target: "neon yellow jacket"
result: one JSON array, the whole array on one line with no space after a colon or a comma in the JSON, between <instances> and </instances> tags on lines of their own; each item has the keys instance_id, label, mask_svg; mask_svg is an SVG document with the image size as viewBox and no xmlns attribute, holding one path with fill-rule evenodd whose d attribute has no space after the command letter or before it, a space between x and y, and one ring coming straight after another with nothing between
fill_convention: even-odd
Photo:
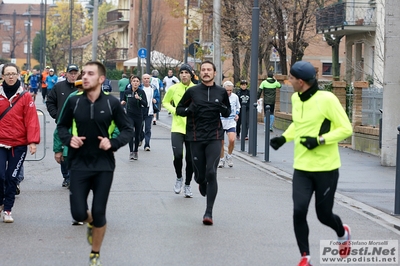
<instances>
[{"instance_id":1,"label":"neon yellow jacket","mask_svg":"<svg viewBox=\"0 0 400 266\"><path fill-rule=\"evenodd\" d=\"M338 142L352 135L352 126L343 108L338 99L333 93L325 91L318 90L314 95L304 102L301 101L298 93L292 94L292 123L282 135L285 137L287 142L294 140L294 169L312 172L323 171L330 171L339 168L341 165L338 146ZM300 143L300 137L309 136L318 138L321 127L325 119L330 120L330 129L325 133L321 134L325 141L325 145L320 145L310 151Z\"/></svg>"},{"instance_id":2,"label":"neon yellow jacket","mask_svg":"<svg viewBox=\"0 0 400 266\"><path fill-rule=\"evenodd\" d=\"M180 82L169 87L169 88L163 99L162 103L164 107L165 108L173 115L172 119L171 132L175 132L179 133L186 134L186 117L184 117L176 115L176 107L180 101L186 90L194 85L192 82L187 86Z\"/></svg>"}]
</instances>

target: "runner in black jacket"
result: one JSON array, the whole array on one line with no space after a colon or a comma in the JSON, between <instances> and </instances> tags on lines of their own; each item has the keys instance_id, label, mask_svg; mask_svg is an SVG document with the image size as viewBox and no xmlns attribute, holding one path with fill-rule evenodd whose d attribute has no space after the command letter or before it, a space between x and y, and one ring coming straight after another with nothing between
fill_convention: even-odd
<instances>
[{"instance_id":1,"label":"runner in black jacket","mask_svg":"<svg viewBox=\"0 0 400 266\"><path fill-rule=\"evenodd\" d=\"M140 136L143 120L143 115L148 112L147 101L146 93L141 89L139 89L140 83L141 82L140 77L136 76L132 76L130 79L131 88L124 91L122 99L121 104L126 106L126 111L129 118L133 126L134 130L135 147L133 149L133 138L129 142L129 147L130 151L129 160L138 160L138 151Z\"/></svg>"},{"instance_id":2,"label":"runner in black jacket","mask_svg":"<svg viewBox=\"0 0 400 266\"><path fill-rule=\"evenodd\" d=\"M126 144L133 136L133 130L128 118L118 99L101 90L101 85L105 79L106 71L104 65L98 62L89 62L83 67L82 78L84 91L69 98L66 102L64 109L57 126L60 138L64 145L68 145L68 163L70 167L70 200L72 216L77 222L88 222L87 239L92 248L90 256L90 265L100 265L99 254L106 228L106 206L113 178L115 163L114 152ZM93 192L92 209L88 210L87 198L91 189ZM116 125L121 133L116 138L112 138L112 134Z\"/></svg>"},{"instance_id":3,"label":"runner in black jacket","mask_svg":"<svg viewBox=\"0 0 400 266\"><path fill-rule=\"evenodd\" d=\"M204 61L201 65L200 76L202 81L200 84L190 88L184 94L176 109L176 113L181 116L187 116L186 134L185 140L190 142L191 151L196 183L199 183L199 188L201 195L207 196L207 204L206 211L203 217L203 224L208 225L213 225L212 215L212 211L218 188L216 174L224 133L221 123L220 114L224 117L229 117L231 110L228 94L225 89L219 86L215 85L214 80L216 73L216 67L211 61Z\"/></svg>"}]
</instances>

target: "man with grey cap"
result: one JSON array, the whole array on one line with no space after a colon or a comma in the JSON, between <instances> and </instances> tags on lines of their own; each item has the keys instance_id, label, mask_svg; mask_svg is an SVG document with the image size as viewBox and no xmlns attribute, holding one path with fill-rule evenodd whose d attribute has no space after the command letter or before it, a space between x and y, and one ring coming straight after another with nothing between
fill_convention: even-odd
<instances>
[{"instance_id":1,"label":"man with grey cap","mask_svg":"<svg viewBox=\"0 0 400 266\"><path fill-rule=\"evenodd\" d=\"M310 265L310 252L308 239L309 229L306 218L310 201L313 193L315 193L315 205L317 216L320 222L334 230L338 238L339 253L350 246L350 227L342 223L341 218L332 212L335 193L339 176L340 158L338 146L338 142L352 135L352 126L346 113L336 96L332 92L318 90L315 68L309 62L300 61L292 65L289 78L295 92L292 96L292 123L282 135L271 139L270 144L277 151L285 142L294 141L294 167L292 196L294 208L293 215L293 221L295 234L301 255L300 266ZM341 255L342 259L348 256Z\"/></svg>"},{"instance_id":2,"label":"man with grey cap","mask_svg":"<svg viewBox=\"0 0 400 266\"><path fill-rule=\"evenodd\" d=\"M233 167L233 162L232 153L234 148L237 122L239 118L240 109L241 107L240 103L239 98L233 91L234 85L231 81L225 81L223 84L223 88L225 88L227 92L229 99L231 107L231 112L229 117L225 117L221 116L221 120L223 129L227 134L228 138L228 151L225 157L224 152L224 138L222 141L222 146L221 150L220 159L218 166L220 168L224 167L226 162L229 167Z\"/></svg>"},{"instance_id":3,"label":"man with grey cap","mask_svg":"<svg viewBox=\"0 0 400 266\"><path fill-rule=\"evenodd\" d=\"M65 80L56 83L53 88L48 94L46 103L47 109L51 117L57 121L65 101L71 93L77 90L75 83L79 74L79 68L76 64L72 64L67 67L66 78ZM64 187L69 187L69 174L67 169L67 165L61 160L61 171L64 178L62 185Z\"/></svg>"}]
</instances>

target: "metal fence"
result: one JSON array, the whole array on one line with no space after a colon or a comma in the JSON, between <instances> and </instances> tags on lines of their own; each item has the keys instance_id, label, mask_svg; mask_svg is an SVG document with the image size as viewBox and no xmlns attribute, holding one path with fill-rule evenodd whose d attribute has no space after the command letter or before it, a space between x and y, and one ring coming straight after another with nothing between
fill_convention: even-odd
<instances>
[{"instance_id":1,"label":"metal fence","mask_svg":"<svg viewBox=\"0 0 400 266\"><path fill-rule=\"evenodd\" d=\"M47 150L46 143L46 129L47 125L46 124L50 122L46 120L46 116L42 109L37 109L38 119L39 117L40 131L40 142L37 146L37 150L35 154L31 155L28 150L25 160L26 161L39 161L43 159L46 155L46 148ZM53 135L52 131L51 133L51 137Z\"/></svg>"},{"instance_id":2,"label":"metal fence","mask_svg":"<svg viewBox=\"0 0 400 266\"><path fill-rule=\"evenodd\" d=\"M379 127L379 120L381 117L381 113L378 109L382 109L383 103L383 89L377 87L371 86L362 90L362 123L363 125Z\"/></svg>"},{"instance_id":3,"label":"metal fence","mask_svg":"<svg viewBox=\"0 0 400 266\"><path fill-rule=\"evenodd\" d=\"M370 126L379 127L379 119L381 118L381 114L380 109L382 109L383 103L383 89L378 87L371 86L362 90L362 125ZM280 92L280 111L282 112L291 113L292 111L291 97L294 92L293 87L289 85L282 85ZM353 83L346 90L346 112L350 120L352 120L353 94ZM320 89L329 90L329 86L324 86L330 84L320 84Z\"/></svg>"},{"instance_id":4,"label":"metal fence","mask_svg":"<svg viewBox=\"0 0 400 266\"><path fill-rule=\"evenodd\" d=\"M291 97L294 92L293 87L288 85L282 85L282 86L280 89L280 111L283 112L290 113L292 112L292 108Z\"/></svg>"}]
</instances>

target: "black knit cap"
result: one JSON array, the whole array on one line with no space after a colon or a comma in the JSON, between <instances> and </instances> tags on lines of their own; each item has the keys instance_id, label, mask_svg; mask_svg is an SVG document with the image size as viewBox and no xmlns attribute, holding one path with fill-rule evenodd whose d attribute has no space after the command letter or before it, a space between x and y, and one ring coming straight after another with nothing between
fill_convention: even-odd
<instances>
[{"instance_id":1,"label":"black knit cap","mask_svg":"<svg viewBox=\"0 0 400 266\"><path fill-rule=\"evenodd\" d=\"M292 66L290 70L290 74L294 77L298 79L302 79L304 81L308 82L314 80L316 77L316 72L314 66L310 63L306 61L299 61L292 65Z\"/></svg>"},{"instance_id":2,"label":"black knit cap","mask_svg":"<svg viewBox=\"0 0 400 266\"><path fill-rule=\"evenodd\" d=\"M179 71L180 72L184 70L188 71L191 75L192 77L193 75L193 68L188 64L182 64Z\"/></svg>"}]
</instances>

